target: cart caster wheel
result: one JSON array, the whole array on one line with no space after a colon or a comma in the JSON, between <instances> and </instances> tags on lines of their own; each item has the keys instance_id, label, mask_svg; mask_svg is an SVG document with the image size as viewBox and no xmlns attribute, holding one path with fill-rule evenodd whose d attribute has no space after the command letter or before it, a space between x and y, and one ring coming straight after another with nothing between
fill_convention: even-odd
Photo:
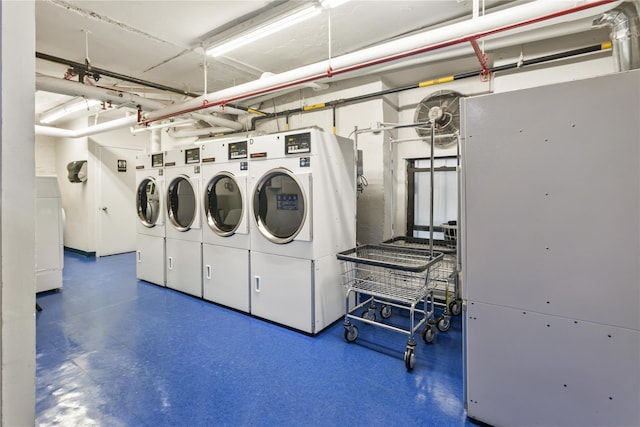
<instances>
[{"instance_id":1,"label":"cart caster wheel","mask_svg":"<svg viewBox=\"0 0 640 427\"><path fill-rule=\"evenodd\" d=\"M415 360L416 358L414 348L410 347L407 347L405 351L404 358L405 365L407 370L410 371L414 368L415 364Z\"/></svg>"},{"instance_id":2,"label":"cart caster wheel","mask_svg":"<svg viewBox=\"0 0 640 427\"><path fill-rule=\"evenodd\" d=\"M380 314L383 319L387 319L391 317L392 313L392 309L391 306L385 305L383 305L380 310Z\"/></svg>"},{"instance_id":3,"label":"cart caster wheel","mask_svg":"<svg viewBox=\"0 0 640 427\"><path fill-rule=\"evenodd\" d=\"M424 330L422 335L424 342L428 344L433 343L433 342L435 338L435 332L432 326L431 325L427 325Z\"/></svg>"},{"instance_id":4,"label":"cart caster wheel","mask_svg":"<svg viewBox=\"0 0 640 427\"><path fill-rule=\"evenodd\" d=\"M351 325L351 326L345 329L344 334L345 340L350 343L355 341L358 335L358 330L357 326L353 325Z\"/></svg>"},{"instance_id":5,"label":"cart caster wheel","mask_svg":"<svg viewBox=\"0 0 640 427\"><path fill-rule=\"evenodd\" d=\"M450 302L449 306L449 310L452 315L454 316L458 316L461 314L462 308L462 301L458 299L455 300Z\"/></svg>"},{"instance_id":6,"label":"cart caster wheel","mask_svg":"<svg viewBox=\"0 0 640 427\"><path fill-rule=\"evenodd\" d=\"M375 310L371 309L368 309L364 311L361 316L364 320L365 319L372 321L376 321L376 317Z\"/></svg>"},{"instance_id":7,"label":"cart caster wheel","mask_svg":"<svg viewBox=\"0 0 640 427\"><path fill-rule=\"evenodd\" d=\"M443 316L438 319L437 324L438 325L436 325L439 331L443 332L447 332L450 328L451 324L450 319L448 316Z\"/></svg>"}]
</instances>

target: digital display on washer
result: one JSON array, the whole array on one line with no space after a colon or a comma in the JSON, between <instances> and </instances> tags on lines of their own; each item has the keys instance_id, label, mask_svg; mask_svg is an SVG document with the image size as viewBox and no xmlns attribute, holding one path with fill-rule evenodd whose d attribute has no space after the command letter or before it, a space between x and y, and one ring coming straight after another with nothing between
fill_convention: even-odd
<instances>
[{"instance_id":1,"label":"digital display on washer","mask_svg":"<svg viewBox=\"0 0 640 427\"><path fill-rule=\"evenodd\" d=\"M152 167L162 167L163 165L163 153L160 153L156 154L152 154L151 159L152 157Z\"/></svg>"},{"instance_id":2,"label":"digital display on washer","mask_svg":"<svg viewBox=\"0 0 640 427\"><path fill-rule=\"evenodd\" d=\"M288 154L311 153L311 133L303 133L301 134L286 135L285 140L285 153Z\"/></svg>"},{"instance_id":3,"label":"digital display on washer","mask_svg":"<svg viewBox=\"0 0 640 427\"><path fill-rule=\"evenodd\" d=\"M199 163L200 161L200 151L199 147L195 147L197 148L187 149L185 151L185 164Z\"/></svg>"},{"instance_id":4,"label":"digital display on washer","mask_svg":"<svg viewBox=\"0 0 640 427\"><path fill-rule=\"evenodd\" d=\"M236 142L228 144L228 160L243 159L247 159L247 141L242 141L240 142Z\"/></svg>"}]
</instances>

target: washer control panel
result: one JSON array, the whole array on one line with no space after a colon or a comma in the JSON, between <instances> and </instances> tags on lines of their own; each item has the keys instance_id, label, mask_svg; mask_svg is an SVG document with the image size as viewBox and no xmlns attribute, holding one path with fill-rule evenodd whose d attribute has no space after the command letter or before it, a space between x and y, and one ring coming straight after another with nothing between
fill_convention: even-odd
<instances>
[{"instance_id":1,"label":"washer control panel","mask_svg":"<svg viewBox=\"0 0 640 427\"><path fill-rule=\"evenodd\" d=\"M242 141L238 142L228 143L228 160L244 159L248 158L247 157L247 141Z\"/></svg>"},{"instance_id":2,"label":"washer control panel","mask_svg":"<svg viewBox=\"0 0 640 427\"><path fill-rule=\"evenodd\" d=\"M285 154L290 154L311 153L311 133L302 133L300 134L294 134L285 136Z\"/></svg>"}]
</instances>

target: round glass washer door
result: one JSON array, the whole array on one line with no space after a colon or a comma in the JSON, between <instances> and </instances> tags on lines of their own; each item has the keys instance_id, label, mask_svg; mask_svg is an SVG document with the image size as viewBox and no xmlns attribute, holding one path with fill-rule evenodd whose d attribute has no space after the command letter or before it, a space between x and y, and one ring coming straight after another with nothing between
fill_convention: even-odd
<instances>
[{"instance_id":1,"label":"round glass washer door","mask_svg":"<svg viewBox=\"0 0 640 427\"><path fill-rule=\"evenodd\" d=\"M242 193L232 173L224 172L220 172L212 178L206 186L205 197L205 207L207 223L211 230L217 234L224 237L233 235L238 228L242 220L244 212Z\"/></svg>"},{"instance_id":2,"label":"round glass washer door","mask_svg":"<svg viewBox=\"0 0 640 427\"><path fill-rule=\"evenodd\" d=\"M306 196L301 186L292 173L285 169L280 168L269 171L261 178L253 196L253 214L259 230L267 239L275 243L282 244L292 241L301 230L305 222L307 206Z\"/></svg>"},{"instance_id":3,"label":"round glass washer door","mask_svg":"<svg viewBox=\"0 0 640 427\"><path fill-rule=\"evenodd\" d=\"M158 221L160 213L160 201L159 188L155 180L148 176L147 178L143 179L138 186L136 194L136 203L138 218L143 225L150 228L154 227Z\"/></svg>"},{"instance_id":4,"label":"round glass washer door","mask_svg":"<svg viewBox=\"0 0 640 427\"><path fill-rule=\"evenodd\" d=\"M196 218L197 211L196 192L190 179L187 176L181 175L172 180L168 187L167 194L167 210L169 219L175 228L180 231L188 231Z\"/></svg>"}]
</instances>

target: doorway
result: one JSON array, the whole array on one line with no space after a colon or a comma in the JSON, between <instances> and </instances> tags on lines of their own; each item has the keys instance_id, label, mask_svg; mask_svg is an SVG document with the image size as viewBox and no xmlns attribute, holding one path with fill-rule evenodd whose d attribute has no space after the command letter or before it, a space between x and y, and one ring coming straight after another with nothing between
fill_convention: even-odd
<instances>
[{"instance_id":1,"label":"doorway","mask_svg":"<svg viewBox=\"0 0 640 427\"><path fill-rule=\"evenodd\" d=\"M136 155L142 152L136 149L101 146L98 149L97 170L97 199L96 256L103 256L136 251L136 216L135 193L135 163Z\"/></svg>"}]
</instances>

